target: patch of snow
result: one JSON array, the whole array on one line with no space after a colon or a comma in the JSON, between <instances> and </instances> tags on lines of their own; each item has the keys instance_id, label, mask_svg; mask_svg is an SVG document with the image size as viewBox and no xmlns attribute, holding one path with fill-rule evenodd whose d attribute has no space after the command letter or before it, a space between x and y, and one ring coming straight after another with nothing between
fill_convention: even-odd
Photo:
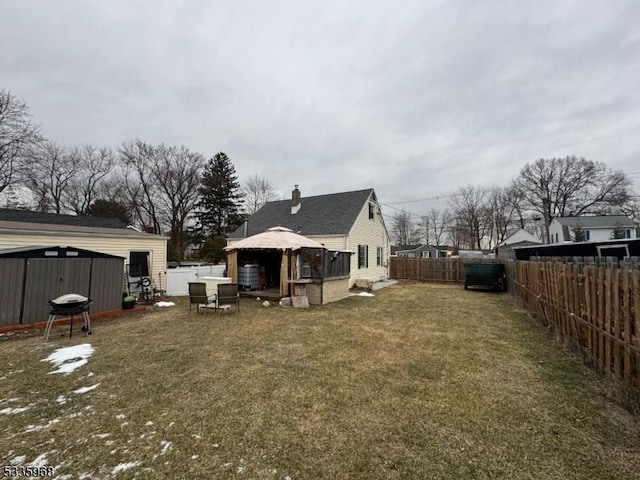
<instances>
[{"instance_id":1,"label":"patch of snow","mask_svg":"<svg viewBox=\"0 0 640 480\"><path fill-rule=\"evenodd\" d=\"M59 476L58 476L53 480L69 480L73 478L73 475L71 474L64 474Z\"/></svg>"},{"instance_id":2,"label":"patch of snow","mask_svg":"<svg viewBox=\"0 0 640 480\"><path fill-rule=\"evenodd\" d=\"M121 428L122 428L128 425L130 423L128 422L124 422L121 424Z\"/></svg>"},{"instance_id":3,"label":"patch of snow","mask_svg":"<svg viewBox=\"0 0 640 480\"><path fill-rule=\"evenodd\" d=\"M59 395L56 400L57 403L62 405L63 404L67 403L67 400L65 396L63 395Z\"/></svg>"},{"instance_id":4,"label":"patch of snow","mask_svg":"<svg viewBox=\"0 0 640 480\"><path fill-rule=\"evenodd\" d=\"M0 400L0 404L5 403L10 403L15 402L19 400L19 398L8 398L6 399L2 399Z\"/></svg>"},{"instance_id":5,"label":"patch of snow","mask_svg":"<svg viewBox=\"0 0 640 480\"><path fill-rule=\"evenodd\" d=\"M126 417L126 415L122 414L118 414L117 416L116 414L116 419L119 420L124 420Z\"/></svg>"},{"instance_id":6,"label":"patch of snow","mask_svg":"<svg viewBox=\"0 0 640 480\"><path fill-rule=\"evenodd\" d=\"M121 463L114 467L111 473L113 475L115 475L123 471L125 471L135 467L141 464L140 460L135 462L131 462Z\"/></svg>"},{"instance_id":7,"label":"patch of snow","mask_svg":"<svg viewBox=\"0 0 640 480\"><path fill-rule=\"evenodd\" d=\"M168 426L169 427L173 427L175 424L176 423L172 421Z\"/></svg>"},{"instance_id":8,"label":"patch of snow","mask_svg":"<svg viewBox=\"0 0 640 480\"><path fill-rule=\"evenodd\" d=\"M219 446L219 444L215 443L212 445L214 448L218 448Z\"/></svg>"},{"instance_id":9,"label":"patch of snow","mask_svg":"<svg viewBox=\"0 0 640 480\"><path fill-rule=\"evenodd\" d=\"M50 374L61 373L68 375L80 367L88 363L88 359L95 351L91 344L81 344L73 346L61 348L54 351L46 358L41 361L47 361L54 364L58 369L48 373Z\"/></svg>"},{"instance_id":10,"label":"patch of snow","mask_svg":"<svg viewBox=\"0 0 640 480\"><path fill-rule=\"evenodd\" d=\"M14 414L21 413L29 409L28 405L27 407L6 408L1 410L0 409L0 414L9 415Z\"/></svg>"},{"instance_id":11,"label":"patch of snow","mask_svg":"<svg viewBox=\"0 0 640 480\"><path fill-rule=\"evenodd\" d=\"M175 303L173 302L165 301L155 302L155 306L160 307L170 307L175 306Z\"/></svg>"},{"instance_id":12,"label":"patch of snow","mask_svg":"<svg viewBox=\"0 0 640 480\"><path fill-rule=\"evenodd\" d=\"M241 474L245 472L246 470L246 466L242 465L240 466L238 466L236 471L237 471L238 474Z\"/></svg>"},{"instance_id":13,"label":"patch of snow","mask_svg":"<svg viewBox=\"0 0 640 480\"><path fill-rule=\"evenodd\" d=\"M60 421L57 417L56 419L50 420L47 424L41 425L28 425L24 432L25 433L27 433L39 431L48 428L54 424L59 423Z\"/></svg>"},{"instance_id":14,"label":"patch of snow","mask_svg":"<svg viewBox=\"0 0 640 480\"><path fill-rule=\"evenodd\" d=\"M68 415L67 414L67 418L75 418L83 415L80 411L80 413L75 412L77 413L72 413Z\"/></svg>"},{"instance_id":15,"label":"patch of snow","mask_svg":"<svg viewBox=\"0 0 640 480\"><path fill-rule=\"evenodd\" d=\"M291 478L289 475L286 475L284 480L292 480L292 476Z\"/></svg>"},{"instance_id":16,"label":"patch of snow","mask_svg":"<svg viewBox=\"0 0 640 480\"><path fill-rule=\"evenodd\" d=\"M151 421L147 421L149 422L146 422L145 426L153 426L154 424L155 423Z\"/></svg>"},{"instance_id":17,"label":"patch of snow","mask_svg":"<svg viewBox=\"0 0 640 480\"><path fill-rule=\"evenodd\" d=\"M358 294L358 296L365 297L374 297L374 294L367 292L362 292Z\"/></svg>"},{"instance_id":18,"label":"patch of snow","mask_svg":"<svg viewBox=\"0 0 640 480\"><path fill-rule=\"evenodd\" d=\"M78 479L81 480L85 480L94 478L92 474L87 472L83 472L78 475Z\"/></svg>"},{"instance_id":19,"label":"patch of snow","mask_svg":"<svg viewBox=\"0 0 640 480\"><path fill-rule=\"evenodd\" d=\"M92 435L93 438L97 438L102 439L109 437L111 435L108 433L103 433L101 434L96 434Z\"/></svg>"},{"instance_id":20,"label":"patch of snow","mask_svg":"<svg viewBox=\"0 0 640 480\"><path fill-rule=\"evenodd\" d=\"M163 440L160 442L162 447L160 455L166 455L173 447L173 443L168 441Z\"/></svg>"},{"instance_id":21,"label":"patch of snow","mask_svg":"<svg viewBox=\"0 0 640 480\"><path fill-rule=\"evenodd\" d=\"M86 387L82 387L73 391L73 393L78 394L82 394L93 390L99 386L101 384L99 383L94 385Z\"/></svg>"},{"instance_id":22,"label":"patch of snow","mask_svg":"<svg viewBox=\"0 0 640 480\"><path fill-rule=\"evenodd\" d=\"M228 468L234 464L231 462L227 462L222 465L223 468Z\"/></svg>"},{"instance_id":23,"label":"patch of snow","mask_svg":"<svg viewBox=\"0 0 640 480\"><path fill-rule=\"evenodd\" d=\"M110 446L114 444L116 442L112 440L109 440L105 442L105 446Z\"/></svg>"},{"instance_id":24,"label":"patch of snow","mask_svg":"<svg viewBox=\"0 0 640 480\"><path fill-rule=\"evenodd\" d=\"M195 460L199 458L199 455L192 455L191 458L193 460Z\"/></svg>"},{"instance_id":25,"label":"patch of snow","mask_svg":"<svg viewBox=\"0 0 640 480\"><path fill-rule=\"evenodd\" d=\"M192 434L192 437L198 440L202 439L202 436L198 434Z\"/></svg>"},{"instance_id":26,"label":"patch of snow","mask_svg":"<svg viewBox=\"0 0 640 480\"><path fill-rule=\"evenodd\" d=\"M17 456L12 459L11 459L9 463L12 465L23 465L26 460L26 455L21 455L23 456Z\"/></svg>"},{"instance_id":27,"label":"patch of snow","mask_svg":"<svg viewBox=\"0 0 640 480\"><path fill-rule=\"evenodd\" d=\"M91 377L95 375L94 374L93 372L89 372L87 376L87 377Z\"/></svg>"},{"instance_id":28,"label":"patch of snow","mask_svg":"<svg viewBox=\"0 0 640 480\"><path fill-rule=\"evenodd\" d=\"M277 473L277 469L273 468L268 471L272 474L276 474Z\"/></svg>"},{"instance_id":29,"label":"patch of snow","mask_svg":"<svg viewBox=\"0 0 640 480\"><path fill-rule=\"evenodd\" d=\"M48 465L48 463L47 456L49 452L45 452L34 459L30 464L30 466L37 467L42 467Z\"/></svg>"}]
</instances>

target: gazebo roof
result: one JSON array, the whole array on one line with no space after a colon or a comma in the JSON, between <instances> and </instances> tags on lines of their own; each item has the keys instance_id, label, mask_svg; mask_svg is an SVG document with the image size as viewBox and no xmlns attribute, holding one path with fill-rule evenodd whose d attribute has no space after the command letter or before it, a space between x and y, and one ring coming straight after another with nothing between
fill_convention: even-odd
<instances>
[{"instance_id":1,"label":"gazebo roof","mask_svg":"<svg viewBox=\"0 0 640 480\"><path fill-rule=\"evenodd\" d=\"M284 250L297 250L301 248L325 248L322 244L294 232L286 227L276 226L269 229L265 232L248 237L223 249L228 252L235 250L263 250L267 249Z\"/></svg>"}]
</instances>

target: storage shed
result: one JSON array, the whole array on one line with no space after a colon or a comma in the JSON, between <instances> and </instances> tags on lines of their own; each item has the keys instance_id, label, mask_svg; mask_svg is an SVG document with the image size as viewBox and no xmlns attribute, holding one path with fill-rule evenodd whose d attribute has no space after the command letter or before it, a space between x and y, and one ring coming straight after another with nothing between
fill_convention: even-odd
<instances>
[{"instance_id":1,"label":"storage shed","mask_svg":"<svg viewBox=\"0 0 640 480\"><path fill-rule=\"evenodd\" d=\"M91 313L120 309L122 300L124 258L99 252L64 246L47 247L35 246L0 250L0 326L35 323L47 320L50 309L48 301L64 294L75 293L92 298Z\"/></svg>"}]
</instances>

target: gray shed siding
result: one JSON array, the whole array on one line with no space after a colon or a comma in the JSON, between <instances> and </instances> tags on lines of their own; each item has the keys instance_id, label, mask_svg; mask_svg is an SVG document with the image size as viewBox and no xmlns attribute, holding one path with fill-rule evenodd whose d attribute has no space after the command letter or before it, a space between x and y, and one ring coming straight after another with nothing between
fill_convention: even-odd
<instances>
[{"instance_id":1,"label":"gray shed siding","mask_svg":"<svg viewBox=\"0 0 640 480\"><path fill-rule=\"evenodd\" d=\"M0 257L0 326L27 324L46 321L51 310L48 301L68 293L75 293L93 298L93 303L89 311L91 313L120 309L122 300L123 273L124 259L119 257L105 255L96 252L82 251L81 258L57 257L46 258L28 257L36 254L27 250L23 252L10 252ZM46 250L56 250L56 246L52 248Z\"/></svg>"},{"instance_id":2,"label":"gray shed siding","mask_svg":"<svg viewBox=\"0 0 640 480\"><path fill-rule=\"evenodd\" d=\"M18 258L0 258L0 326L10 325L16 323L20 316L22 292L22 286L24 279L24 275L26 259Z\"/></svg>"}]
</instances>

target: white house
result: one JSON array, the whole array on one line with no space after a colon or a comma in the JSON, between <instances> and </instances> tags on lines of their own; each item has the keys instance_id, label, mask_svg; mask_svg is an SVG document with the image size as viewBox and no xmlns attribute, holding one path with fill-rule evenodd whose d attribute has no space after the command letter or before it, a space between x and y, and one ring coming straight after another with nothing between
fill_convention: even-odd
<instances>
[{"instance_id":1,"label":"white house","mask_svg":"<svg viewBox=\"0 0 640 480\"><path fill-rule=\"evenodd\" d=\"M280 226L286 227L319 243L329 250L352 252L351 263L350 286L359 278L375 281L388 277L388 261L390 246L389 237L375 192L371 189L314 196L303 198L296 184L291 200L270 201L248 219L246 223L230 235L227 240L229 246L247 237L264 232L271 227Z\"/></svg>"},{"instance_id":2,"label":"white house","mask_svg":"<svg viewBox=\"0 0 640 480\"><path fill-rule=\"evenodd\" d=\"M550 239L550 243L555 244L560 243L582 241L588 241L595 242L616 239L637 239L637 233L638 223L625 216L619 215L611 215L609 216L590 216L568 217L555 217L551 222L549 227Z\"/></svg>"}]
</instances>

